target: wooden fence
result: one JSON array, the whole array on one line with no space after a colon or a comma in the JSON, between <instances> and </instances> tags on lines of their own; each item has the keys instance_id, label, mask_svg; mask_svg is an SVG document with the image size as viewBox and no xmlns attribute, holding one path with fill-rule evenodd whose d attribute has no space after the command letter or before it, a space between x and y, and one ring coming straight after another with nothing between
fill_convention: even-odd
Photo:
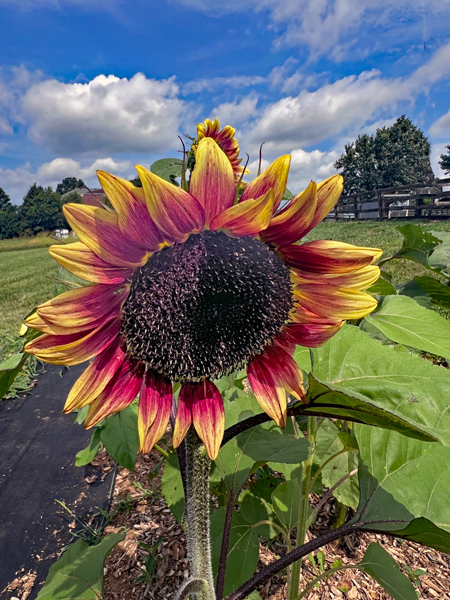
<instances>
[{"instance_id":1,"label":"wooden fence","mask_svg":"<svg viewBox=\"0 0 450 600\"><path fill-rule=\"evenodd\" d=\"M428 182L427 185L420 184L375 190L370 192L341 197L334 210L329 213L325 220L352 220L398 218L450 218L450 178Z\"/></svg>"}]
</instances>

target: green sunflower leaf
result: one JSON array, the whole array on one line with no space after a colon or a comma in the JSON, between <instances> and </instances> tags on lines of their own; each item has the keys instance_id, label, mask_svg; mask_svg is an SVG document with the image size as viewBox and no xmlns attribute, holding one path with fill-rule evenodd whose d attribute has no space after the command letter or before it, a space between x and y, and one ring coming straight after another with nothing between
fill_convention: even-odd
<instances>
[{"instance_id":1,"label":"green sunflower leaf","mask_svg":"<svg viewBox=\"0 0 450 600\"><path fill-rule=\"evenodd\" d=\"M395 432L357 425L355 431L360 447L360 465L359 469L360 501L354 520L362 524L365 530L389 531L398 536L425 544L444 552L450 553L450 506L448 502L450 491L450 449L438 443L429 444L403 436Z\"/></svg>"},{"instance_id":2,"label":"green sunflower leaf","mask_svg":"<svg viewBox=\"0 0 450 600\"><path fill-rule=\"evenodd\" d=\"M110 455L115 460L122 466L134 472L139 445L139 441L137 425L137 406L131 404L130 406L106 419L105 423L101 430L101 441Z\"/></svg>"},{"instance_id":3,"label":"green sunflower leaf","mask_svg":"<svg viewBox=\"0 0 450 600\"><path fill-rule=\"evenodd\" d=\"M161 159L152 164L150 168L151 172L165 180L171 183L174 183L174 179L181 176L182 164L183 164L182 160L175 158L164 158L166 159Z\"/></svg>"},{"instance_id":4,"label":"green sunflower leaf","mask_svg":"<svg viewBox=\"0 0 450 600\"><path fill-rule=\"evenodd\" d=\"M161 481L161 490L169 508L179 524L181 524L185 505L184 492L177 454L173 451L165 462L164 471Z\"/></svg>"},{"instance_id":5,"label":"green sunflower leaf","mask_svg":"<svg viewBox=\"0 0 450 600\"><path fill-rule=\"evenodd\" d=\"M442 283L433 277L425 276L420 277L416 276L415 280L422 290L423 289L431 298L432 304L446 308L450 308L450 286Z\"/></svg>"},{"instance_id":6,"label":"green sunflower leaf","mask_svg":"<svg viewBox=\"0 0 450 600\"><path fill-rule=\"evenodd\" d=\"M51 565L44 587L40 591L37 597L40 600L97 600L104 597L103 583L104 561L115 545L125 538L125 533L110 535L102 540L98 545L91 547L80 540L70 545L58 561Z\"/></svg>"},{"instance_id":7,"label":"green sunflower leaf","mask_svg":"<svg viewBox=\"0 0 450 600\"><path fill-rule=\"evenodd\" d=\"M385 298L379 310L372 314L365 317L366 321L377 328L392 341L427 352L448 358L450 357L450 322L445 319L435 312L422 307L412 299L405 296L392 296ZM450 288L442 286L448 290L448 297L450 302Z\"/></svg>"},{"instance_id":8,"label":"green sunflower leaf","mask_svg":"<svg viewBox=\"0 0 450 600\"><path fill-rule=\"evenodd\" d=\"M237 511L233 510L228 548L227 561L225 576L224 596L228 595L249 579L255 573L259 557L259 540L255 528L247 523ZM222 507L213 513L211 520L211 537L213 570L216 577L217 573L220 557L226 512L226 507Z\"/></svg>"},{"instance_id":9,"label":"green sunflower leaf","mask_svg":"<svg viewBox=\"0 0 450 600\"><path fill-rule=\"evenodd\" d=\"M427 441L439 440L446 445L450 445L450 415L448 408L450 393L450 370L432 364L400 346L384 346L356 327L347 325L322 347L314 350L314 376L310 378L310 387L308 392L309 404L304 407L304 413L320 412L326 416L334 416L342 418L354 418L362 422L398 431L406 435Z\"/></svg>"},{"instance_id":10,"label":"green sunflower leaf","mask_svg":"<svg viewBox=\"0 0 450 600\"><path fill-rule=\"evenodd\" d=\"M396 228L404 237L402 248L393 256L396 258L405 258L421 264L429 268L429 259L433 252L443 241L430 233L424 231L418 226L412 223L409 223Z\"/></svg>"},{"instance_id":11,"label":"green sunflower leaf","mask_svg":"<svg viewBox=\"0 0 450 600\"><path fill-rule=\"evenodd\" d=\"M379 544L375 543L371 543L368 547L362 560L355 567L369 575L378 582L385 591L395 600L417 600L418 596L412 583L406 575L400 571L398 564L384 548Z\"/></svg>"}]
</instances>

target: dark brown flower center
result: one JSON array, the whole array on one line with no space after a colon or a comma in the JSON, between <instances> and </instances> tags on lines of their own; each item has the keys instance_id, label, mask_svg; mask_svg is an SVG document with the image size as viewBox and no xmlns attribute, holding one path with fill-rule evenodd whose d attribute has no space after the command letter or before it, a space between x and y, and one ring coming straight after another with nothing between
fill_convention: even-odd
<instances>
[{"instance_id":1,"label":"dark brown flower center","mask_svg":"<svg viewBox=\"0 0 450 600\"><path fill-rule=\"evenodd\" d=\"M132 278L130 294L124 308L122 332L126 340L128 351L132 356L146 363L150 368L175 380L195 382L205 377L213 379L245 367L249 360L269 345L286 322L293 303L289 270L273 251L260 241L249 238L231 238L223 233L205 231L197 235L191 235L186 242L168 247L153 255L143 267L135 271Z\"/></svg>"}]
</instances>

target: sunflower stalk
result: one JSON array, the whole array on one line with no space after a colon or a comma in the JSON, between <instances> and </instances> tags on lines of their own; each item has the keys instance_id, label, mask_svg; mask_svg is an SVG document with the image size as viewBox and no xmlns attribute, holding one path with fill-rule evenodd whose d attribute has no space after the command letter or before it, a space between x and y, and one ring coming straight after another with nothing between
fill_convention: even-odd
<instances>
[{"instance_id":1,"label":"sunflower stalk","mask_svg":"<svg viewBox=\"0 0 450 600\"><path fill-rule=\"evenodd\" d=\"M191 578L195 580L203 580L203 585L201 591L195 591L193 597L197 600L215 600L214 583L211 558L209 505L209 477L211 461L202 442L192 426L185 439L186 465L186 503L185 518L187 526L187 556L189 561Z\"/></svg>"},{"instance_id":2,"label":"sunflower stalk","mask_svg":"<svg viewBox=\"0 0 450 600\"><path fill-rule=\"evenodd\" d=\"M300 547L304 545L308 526L308 519L310 507L309 502L309 495L311 487L311 474L314 457L315 442L317 426L317 417L308 417L308 440L310 444L310 453L307 460L302 463L301 497L297 524L296 547ZM302 561L298 560L292 565L290 574L287 598L289 600L296 600L298 596L301 577Z\"/></svg>"}]
</instances>

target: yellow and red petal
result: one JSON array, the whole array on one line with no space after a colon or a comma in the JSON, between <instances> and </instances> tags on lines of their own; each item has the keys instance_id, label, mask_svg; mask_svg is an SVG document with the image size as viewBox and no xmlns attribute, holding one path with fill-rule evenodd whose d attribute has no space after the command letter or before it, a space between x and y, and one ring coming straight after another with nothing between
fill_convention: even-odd
<instances>
[{"instance_id":1,"label":"yellow and red petal","mask_svg":"<svg viewBox=\"0 0 450 600\"><path fill-rule=\"evenodd\" d=\"M128 238L149 252L153 252L159 249L164 241L164 237L150 216L147 206L143 189L136 187L128 181L114 176L108 173L101 171L97 171L98 178L102 187L115 210L118 216L118 222L121 232Z\"/></svg>"},{"instance_id":2,"label":"yellow and red petal","mask_svg":"<svg viewBox=\"0 0 450 600\"><path fill-rule=\"evenodd\" d=\"M170 417L172 405L172 384L168 379L149 370L143 378L139 397L138 426L140 445L140 451L144 453L149 453L153 447L163 436L166 430Z\"/></svg>"},{"instance_id":3,"label":"yellow and red petal","mask_svg":"<svg viewBox=\"0 0 450 600\"><path fill-rule=\"evenodd\" d=\"M340 175L335 175L317 185L317 207L314 215L309 225L299 232L299 239L304 236L327 216L337 203L343 191L343 177Z\"/></svg>"},{"instance_id":4,"label":"yellow and red petal","mask_svg":"<svg viewBox=\"0 0 450 600\"><path fill-rule=\"evenodd\" d=\"M102 392L121 366L125 358L125 352L123 346L123 341L119 335L115 340L104 350L99 354L96 357L77 380L69 393L63 412L67 413L80 408L92 402Z\"/></svg>"},{"instance_id":5,"label":"yellow and red petal","mask_svg":"<svg viewBox=\"0 0 450 600\"><path fill-rule=\"evenodd\" d=\"M33 326L33 316L26 319L26 324L46 333L59 334L63 335L94 328L104 324L120 313L122 307L128 296L130 285L126 284L115 286L100 284L71 290L60 295L45 303L37 308L37 315L43 320L44 326Z\"/></svg>"},{"instance_id":6,"label":"yellow and red petal","mask_svg":"<svg viewBox=\"0 0 450 600\"><path fill-rule=\"evenodd\" d=\"M290 316L292 322L297 323L313 323L333 325L339 320L334 319L325 317L321 315L316 314L300 305L296 304L293 311L291 311Z\"/></svg>"},{"instance_id":7,"label":"yellow and red petal","mask_svg":"<svg viewBox=\"0 0 450 600\"><path fill-rule=\"evenodd\" d=\"M222 228L229 235L233 237L238 237L253 236L257 235L266 228L271 219L273 211L273 191L272 189L258 199L250 199L233 206L214 218L211 222L210 228L214 231Z\"/></svg>"},{"instance_id":8,"label":"yellow and red petal","mask_svg":"<svg viewBox=\"0 0 450 600\"><path fill-rule=\"evenodd\" d=\"M197 433L204 444L207 452L211 460L215 460L219 452L224 433L225 417L222 398L220 393L214 383L208 380L202 382L197 384L192 384L194 387L191 409L192 413L192 420Z\"/></svg>"},{"instance_id":9,"label":"yellow and red petal","mask_svg":"<svg viewBox=\"0 0 450 600\"><path fill-rule=\"evenodd\" d=\"M302 374L300 369L292 357L281 347L275 345L267 347L262 355L257 356L248 364L247 374L253 393L264 411L283 429L286 425L286 415L287 407L286 390L297 398L303 400L305 396Z\"/></svg>"},{"instance_id":10,"label":"yellow and red petal","mask_svg":"<svg viewBox=\"0 0 450 600\"><path fill-rule=\"evenodd\" d=\"M185 383L181 387L178 398L177 411L175 421L175 425L173 433L173 445L175 449L182 443L192 423L192 406L194 393L196 384Z\"/></svg>"},{"instance_id":11,"label":"yellow and red petal","mask_svg":"<svg viewBox=\"0 0 450 600\"><path fill-rule=\"evenodd\" d=\"M301 234L311 223L317 208L317 185L312 180L307 189L299 194L293 197L282 211L273 217L267 229L261 233L261 237L265 242L269 242L276 246L283 245L293 244L301 238Z\"/></svg>"},{"instance_id":12,"label":"yellow and red petal","mask_svg":"<svg viewBox=\"0 0 450 600\"><path fill-rule=\"evenodd\" d=\"M276 160L260 175L257 178L247 185L241 197L240 202L254 198L258 198L264 195L271 189L273 189L274 197L273 206L273 210L276 211L282 199L285 192L291 159L290 155L284 155Z\"/></svg>"},{"instance_id":13,"label":"yellow and red petal","mask_svg":"<svg viewBox=\"0 0 450 600\"><path fill-rule=\"evenodd\" d=\"M134 267L143 265L147 259L147 254L143 248L132 243L121 232L118 221L118 217L115 213L93 206L69 203L63 206L63 212L69 224L81 241L100 258L116 266L123 267Z\"/></svg>"},{"instance_id":14,"label":"yellow and red petal","mask_svg":"<svg viewBox=\"0 0 450 600\"><path fill-rule=\"evenodd\" d=\"M125 360L114 376L103 390L89 406L88 413L84 424L84 428L88 429L96 425L105 418L127 407L134 399L138 395L141 385L143 374L143 368L142 364Z\"/></svg>"},{"instance_id":15,"label":"yellow and red petal","mask_svg":"<svg viewBox=\"0 0 450 600\"><path fill-rule=\"evenodd\" d=\"M84 280L95 283L112 284L118 284L131 277L133 271L133 267L118 267L113 263L108 262L100 258L82 242L77 242L65 245L54 245L49 248L50 255L64 268L71 273Z\"/></svg>"},{"instance_id":16,"label":"yellow and red petal","mask_svg":"<svg viewBox=\"0 0 450 600\"><path fill-rule=\"evenodd\" d=\"M277 339L277 343L286 344L293 344L311 348L315 348L321 346L337 333L343 325L345 321L337 321L333 324L323 323L292 323L285 328L280 335L280 340Z\"/></svg>"},{"instance_id":17,"label":"yellow and red petal","mask_svg":"<svg viewBox=\"0 0 450 600\"><path fill-rule=\"evenodd\" d=\"M375 248L356 247L350 244L328 240L318 240L299 245L292 245L279 247L277 252L283 261L291 267L306 272L321 274L337 274L346 273L360 269L369 265L381 257L382 251Z\"/></svg>"},{"instance_id":18,"label":"yellow and red petal","mask_svg":"<svg viewBox=\"0 0 450 600\"><path fill-rule=\"evenodd\" d=\"M163 234L164 240L170 243L185 241L190 233L197 233L202 230L205 221L203 209L193 195L157 176L138 164L136 168L140 177L149 213L152 219L158 228Z\"/></svg>"},{"instance_id":19,"label":"yellow and red petal","mask_svg":"<svg viewBox=\"0 0 450 600\"><path fill-rule=\"evenodd\" d=\"M234 136L236 130L232 127L227 125L220 131L220 124L217 118L213 122L207 119L202 123L197 126L197 137L199 141L206 137L211 137L216 142L226 155L228 158L232 167L236 181L240 179L243 169L240 165L242 159L239 159L239 145L237 140Z\"/></svg>"},{"instance_id":20,"label":"yellow and red petal","mask_svg":"<svg viewBox=\"0 0 450 600\"><path fill-rule=\"evenodd\" d=\"M365 290L376 282L380 275L380 270L378 266L370 265L360 269L346 273L340 274L320 274L296 270L291 272L291 281L296 285L300 285L306 283L315 283L320 284L327 283L332 285L361 290Z\"/></svg>"},{"instance_id":21,"label":"yellow and red petal","mask_svg":"<svg viewBox=\"0 0 450 600\"><path fill-rule=\"evenodd\" d=\"M232 167L227 157L214 140L210 137L204 137L199 143L196 152L196 161L190 182L190 192L198 201L205 211L205 226L207 227L216 216L233 206L235 197L236 185ZM248 198L256 198L263 194L259 194L255 196L248 196Z\"/></svg>"},{"instance_id":22,"label":"yellow and red petal","mask_svg":"<svg viewBox=\"0 0 450 600\"><path fill-rule=\"evenodd\" d=\"M370 295L358 290L324 284L323 285L311 284L303 284L294 288L294 296L301 306L314 313L330 319L342 320L351 319L358 319L362 318L374 310L377 305L377 301Z\"/></svg>"},{"instance_id":23,"label":"yellow and red petal","mask_svg":"<svg viewBox=\"0 0 450 600\"><path fill-rule=\"evenodd\" d=\"M61 335L57 335L45 334L26 344L25 351L36 356L39 359L52 364L63 364L68 366L72 366L88 360L92 358L101 352L114 341L121 328L121 318L114 317L109 323L91 330L83 331L75 334Z\"/></svg>"}]
</instances>

